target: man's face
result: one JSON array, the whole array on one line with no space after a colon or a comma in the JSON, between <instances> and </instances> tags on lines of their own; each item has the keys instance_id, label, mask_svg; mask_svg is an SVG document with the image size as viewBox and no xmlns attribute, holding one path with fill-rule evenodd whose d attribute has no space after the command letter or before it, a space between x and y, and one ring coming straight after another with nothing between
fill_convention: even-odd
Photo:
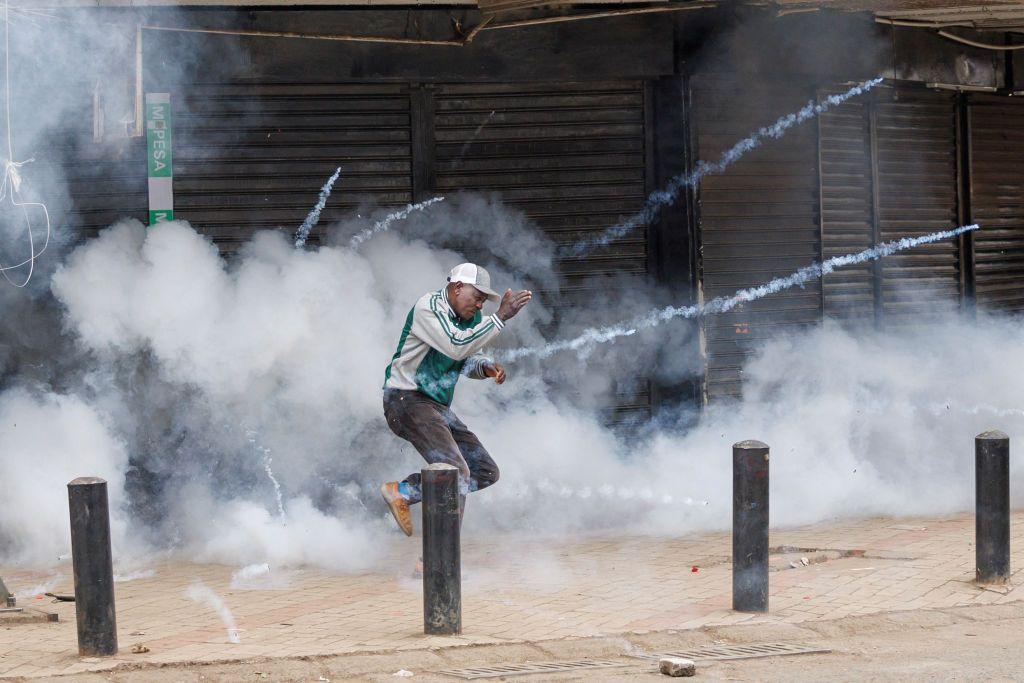
<instances>
[{"instance_id":1,"label":"man's face","mask_svg":"<svg viewBox=\"0 0 1024 683\"><path fill-rule=\"evenodd\" d=\"M449 302L458 316L464 320L471 320L478 311L482 310L483 306L487 299L486 295L481 292L471 285L459 282L449 284L448 293Z\"/></svg>"}]
</instances>

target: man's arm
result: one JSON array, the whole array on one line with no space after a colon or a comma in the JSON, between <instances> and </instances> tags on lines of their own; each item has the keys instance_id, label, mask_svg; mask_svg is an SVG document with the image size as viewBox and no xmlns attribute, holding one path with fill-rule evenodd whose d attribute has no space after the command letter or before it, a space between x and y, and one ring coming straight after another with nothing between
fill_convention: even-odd
<instances>
[{"instance_id":1,"label":"man's arm","mask_svg":"<svg viewBox=\"0 0 1024 683\"><path fill-rule=\"evenodd\" d=\"M487 356L483 354L476 354L467 360L463 368L462 373L471 379L483 379L494 378L496 383L500 385L505 381L506 374L503 366Z\"/></svg>"},{"instance_id":2,"label":"man's arm","mask_svg":"<svg viewBox=\"0 0 1024 683\"><path fill-rule=\"evenodd\" d=\"M483 318L480 324L470 329L460 329L448 320L447 315L440 307L436 297L430 296L418 301L414 314L412 332L434 349L455 360L463 360L471 357L499 335L505 323L495 314Z\"/></svg>"},{"instance_id":3,"label":"man's arm","mask_svg":"<svg viewBox=\"0 0 1024 683\"><path fill-rule=\"evenodd\" d=\"M485 368L489 365L493 363L493 360L484 354L478 353L467 359L465 364L462 370L462 374L471 379L486 379Z\"/></svg>"}]
</instances>

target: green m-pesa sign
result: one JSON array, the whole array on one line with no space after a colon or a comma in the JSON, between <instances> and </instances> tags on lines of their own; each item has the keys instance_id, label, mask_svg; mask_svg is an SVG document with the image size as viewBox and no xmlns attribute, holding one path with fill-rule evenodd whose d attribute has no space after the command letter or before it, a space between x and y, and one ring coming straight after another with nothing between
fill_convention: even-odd
<instances>
[{"instance_id":1,"label":"green m-pesa sign","mask_svg":"<svg viewBox=\"0 0 1024 683\"><path fill-rule=\"evenodd\" d=\"M148 191L149 203L149 225L174 219L173 206L172 137L170 98L169 93L147 93L145 99L145 115L147 139Z\"/></svg>"}]
</instances>

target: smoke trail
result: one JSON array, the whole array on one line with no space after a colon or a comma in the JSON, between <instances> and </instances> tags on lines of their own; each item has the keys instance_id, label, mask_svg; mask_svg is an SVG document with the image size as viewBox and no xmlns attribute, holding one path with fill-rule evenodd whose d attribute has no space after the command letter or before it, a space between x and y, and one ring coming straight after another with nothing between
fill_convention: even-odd
<instances>
[{"instance_id":1,"label":"smoke trail","mask_svg":"<svg viewBox=\"0 0 1024 683\"><path fill-rule=\"evenodd\" d=\"M283 501L282 489L278 480L274 474L272 467L272 459L270 455L271 450L258 444L258 433L253 430L246 430L246 435L253 449L253 455L262 454L262 462L263 468L266 474L273 486L279 515L283 522L286 518Z\"/></svg>"},{"instance_id":2,"label":"smoke trail","mask_svg":"<svg viewBox=\"0 0 1024 683\"><path fill-rule=\"evenodd\" d=\"M129 582L141 579L153 578L156 574L156 571L152 569L147 569L125 573L127 574L114 574L113 581L116 583Z\"/></svg>"},{"instance_id":3,"label":"smoke trail","mask_svg":"<svg viewBox=\"0 0 1024 683\"><path fill-rule=\"evenodd\" d=\"M354 249L377 233L388 230L393 222L405 219L415 211L420 211L424 210L432 205L445 200L444 196L438 196L419 203L408 205L403 209L390 214L370 227L358 233L352 237L349 247Z\"/></svg>"},{"instance_id":4,"label":"smoke trail","mask_svg":"<svg viewBox=\"0 0 1024 683\"><path fill-rule=\"evenodd\" d=\"M511 350L501 355L505 358L511 360L527 356L546 358L559 351L572 350L584 354L597 344L605 343L620 337L635 335L640 329L650 328L671 319L679 318L686 319L704 315L725 313L741 303L753 301L827 275L840 267L870 261L925 244L947 239L980 228L976 224L914 238L906 238L881 244L857 253L836 257L804 267L787 277L774 279L764 285L739 291L730 297L717 297L706 304L681 307L670 306L650 313L625 324L589 329L574 339L553 342L538 348L520 348Z\"/></svg>"},{"instance_id":5,"label":"smoke trail","mask_svg":"<svg viewBox=\"0 0 1024 683\"><path fill-rule=\"evenodd\" d=\"M185 594L191 600L208 605L218 613L226 629L229 642L236 644L240 643L239 631L230 610L221 598L211 589L202 582L197 580L186 589Z\"/></svg>"},{"instance_id":6,"label":"smoke trail","mask_svg":"<svg viewBox=\"0 0 1024 683\"><path fill-rule=\"evenodd\" d=\"M463 145L456 159L462 159L470 147L475 141L482 131L491 121L496 114L496 110L492 110L487 117L475 130L471 136Z\"/></svg>"},{"instance_id":7,"label":"smoke trail","mask_svg":"<svg viewBox=\"0 0 1024 683\"><path fill-rule=\"evenodd\" d=\"M265 450L263 464L266 474L272 483L274 488L279 515L282 520L285 520L286 518L283 502L282 490L279 482L275 476L271 467L272 459L269 454L269 450Z\"/></svg>"},{"instance_id":8,"label":"smoke trail","mask_svg":"<svg viewBox=\"0 0 1024 683\"><path fill-rule=\"evenodd\" d=\"M318 221L334 184L340 175L341 167L339 166L334 173L322 187L316 204L307 216L297 232L295 238L295 247L300 248L304 246L310 232Z\"/></svg>"},{"instance_id":9,"label":"smoke trail","mask_svg":"<svg viewBox=\"0 0 1024 683\"><path fill-rule=\"evenodd\" d=\"M878 77L862 83L840 94L827 96L821 103L812 101L796 112L780 117L772 125L763 127L753 134L735 144L714 163L700 161L692 172L678 175L671 179L665 188L652 193L641 210L626 220L609 228L600 235L566 246L560 250L560 256L580 256L593 248L605 246L637 227L652 221L664 206L674 202L683 188L695 186L705 175L722 172L745 154L760 146L766 138L778 139L791 128L803 122L871 89L882 82L884 78Z\"/></svg>"},{"instance_id":10,"label":"smoke trail","mask_svg":"<svg viewBox=\"0 0 1024 683\"><path fill-rule=\"evenodd\" d=\"M44 582L35 586L22 590L14 591L14 595L18 598L25 600L44 594L48 592L52 592L57 585L63 578L63 574L58 573L51 576Z\"/></svg>"}]
</instances>

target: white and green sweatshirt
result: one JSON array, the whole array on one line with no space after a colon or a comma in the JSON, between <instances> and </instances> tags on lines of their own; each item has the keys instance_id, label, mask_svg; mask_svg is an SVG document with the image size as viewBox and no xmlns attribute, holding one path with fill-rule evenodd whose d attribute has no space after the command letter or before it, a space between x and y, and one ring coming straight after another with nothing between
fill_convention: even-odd
<instances>
[{"instance_id":1,"label":"white and green sweatshirt","mask_svg":"<svg viewBox=\"0 0 1024 683\"><path fill-rule=\"evenodd\" d=\"M385 372L384 389L417 390L445 405L451 405L456 383L460 374L476 379L484 379L483 366L491 360L477 352L496 338L505 325L495 314L484 317L478 310L471 321L463 321L451 307L447 299L446 288L422 296L408 314L394 355Z\"/></svg>"}]
</instances>

